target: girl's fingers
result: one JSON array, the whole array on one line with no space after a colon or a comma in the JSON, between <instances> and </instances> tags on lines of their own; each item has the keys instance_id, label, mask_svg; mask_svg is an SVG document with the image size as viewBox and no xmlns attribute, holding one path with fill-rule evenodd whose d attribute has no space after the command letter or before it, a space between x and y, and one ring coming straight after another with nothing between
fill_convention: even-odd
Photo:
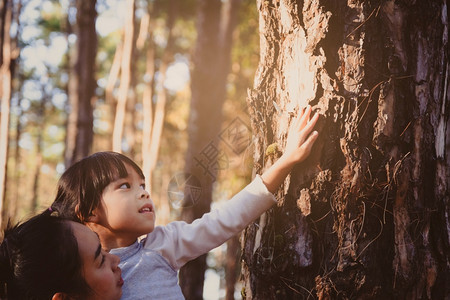
<instances>
[{"instance_id":1,"label":"girl's fingers","mask_svg":"<svg viewBox=\"0 0 450 300\"><path fill-rule=\"evenodd\" d=\"M306 139L314 127L317 121L319 116L318 114L314 114L314 116L304 125L300 131L301 139L302 141L306 140Z\"/></svg>"},{"instance_id":2,"label":"girl's fingers","mask_svg":"<svg viewBox=\"0 0 450 300\"><path fill-rule=\"evenodd\" d=\"M300 125L300 121L303 116L305 112L305 108L302 108L298 115L295 118L292 125L293 125L293 128L297 128L298 129Z\"/></svg>"},{"instance_id":3,"label":"girl's fingers","mask_svg":"<svg viewBox=\"0 0 450 300\"><path fill-rule=\"evenodd\" d=\"M299 130L303 129L309 119L309 118L311 111L311 106L308 105L304 113L299 121Z\"/></svg>"},{"instance_id":4,"label":"girl's fingers","mask_svg":"<svg viewBox=\"0 0 450 300\"><path fill-rule=\"evenodd\" d=\"M317 122L319 117L319 114L315 113L313 116L308 122L303 129L304 130L309 133L313 128Z\"/></svg>"},{"instance_id":5,"label":"girl's fingers","mask_svg":"<svg viewBox=\"0 0 450 300\"><path fill-rule=\"evenodd\" d=\"M314 143L318 137L318 133L317 131L313 131L308 137L306 141L304 142L302 146L307 154L308 153L311 151L311 150Z\"/></svg>"},{"instance_id":6,"label":"girl's fingers","mask_svg":"<svg viewBox=\"0 0 450 300\"><path fill-rule=\"evenodd\" d=\"M314 114L314 116L306 124L306 125L301 128L297 134L299 134L299 145L301 145L305 143L308 137L316 124L317 120L319 119L319 115L318 114Z\"/></svg>"},{"instance_id":7,"label":"girl's fingers","mask_svg":"<svg viewBox=\"0 0 450 300\"><path fill-rule=\"evenodd\" d=\"M307 105L309 106L302 108L300 112L294 120L290 128L289 133L292 134L300 134L300 140L302 144L306 139L314 127L318 119L319 115L315 113L310 120L310 117L312 110L311 106Z\"/></svg>"}]
</instances>

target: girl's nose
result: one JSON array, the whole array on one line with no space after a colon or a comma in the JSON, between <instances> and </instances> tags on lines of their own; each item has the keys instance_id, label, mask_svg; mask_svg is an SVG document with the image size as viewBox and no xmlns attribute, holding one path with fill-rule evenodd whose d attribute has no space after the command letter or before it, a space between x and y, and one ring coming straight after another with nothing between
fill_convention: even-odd
<instances>
[{"instance_id":1,"label":"girl's nose","mask_svg":"<svg viewBox=\"0 0 450 300\"><path fill-rule=\"evenodd\" d=\"M143 188L140 192L139 198L143 198L148 199L150 196L150 194L144 189Z\"/></svg>"}]
</instances>

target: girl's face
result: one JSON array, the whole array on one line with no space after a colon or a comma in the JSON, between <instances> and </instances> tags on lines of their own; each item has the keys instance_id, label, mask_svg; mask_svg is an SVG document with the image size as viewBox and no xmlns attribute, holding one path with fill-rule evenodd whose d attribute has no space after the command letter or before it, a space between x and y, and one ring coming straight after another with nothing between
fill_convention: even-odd
<instances>
[{"instance_id":1,"label":"girl's face","mask_svg":"<svg viewBox=\"0 0 450 300\"><path fill-rule=\"evenodd\" d=\"M75 222L71 222L71 225L78 244L79 253L82 263L82 275L92 291L87 299L90 300L102 299L109 300L117 300L121 298L122 294L122 290L123 280L121 276L121 269L117 266L120 260L117 256L110 254L102 249L97 235L87 227L81 224Z\"/></svg>"},{"instance_id":2,"label":"girl's face","mask_svg":"<svg viewBox=\"0 0 450 300\"><path fill-rule=\"evenodd\" d=\"M109 237L105 239L106 248L114 248L128 246L135 242L138 237L153 231L155 222L155 217L154 206L149 194L145 189L145 182L131 166L127 164L125 164L128 176L124 178L120 178L110 183L103 191L101 200L101 204L94 212L98 218L97 223L101 225L109 231Z\"/></svg>"}]
</instances>

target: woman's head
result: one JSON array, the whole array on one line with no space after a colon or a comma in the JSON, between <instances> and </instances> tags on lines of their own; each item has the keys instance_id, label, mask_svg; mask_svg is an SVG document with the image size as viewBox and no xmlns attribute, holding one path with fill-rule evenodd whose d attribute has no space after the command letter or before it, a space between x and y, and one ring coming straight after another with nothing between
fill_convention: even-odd
<instances>
[{"instance_id":1,"label":"woman's head","mask_svg":"<svg viewBox=\"0 0 450 300\"><path fill-rule=\"evenodd\" d=\"M102 193L105 187L114 180L128 176L125 164L129 165L143 178L144 176L141 169L129 158L119 153L113 152L98 152L79 161L67 169L61 177L58 183L58 189L56 198L52 206L54 210L58 211L59 215L72 220L86 223L94 210L101 202Z\"/></svg>"},{"instance_id":2,"label":"woman's head","mask_svg":"<svg viewBox=\"0 0 450 300\"><path fill-rule=\"evenodd\" d=\"M94 300L107 299L120 299L122 292L123 279L121 277L121 271L118 265L120 260L117 256L110 254L101 248L98 236L86 226L75 222L70 222L72 227L73 233L78 243L78 250L82 263L82 273L84 280L89 287L89 296L82 299Z\"/></svg>"},{"instance_id":3,"label":"woman's head","mask_svg":"<svg viewBox=\"0 0 450 300\"><path fill-rule=\"evenodd\" d=\"M106 253L99 248L99 241L95 234L90 229L83 225L46 214L42 214L32 218L26 222L6 229L3 241L0 246L0 281L3 295L10 299L120 299L122 281L117 257ZM107 280L98 280L98 274L102 274ZM103 294L106 285L109 294ZM103 265L99 264L103 259Z\"/></svg>"}]
</instances>

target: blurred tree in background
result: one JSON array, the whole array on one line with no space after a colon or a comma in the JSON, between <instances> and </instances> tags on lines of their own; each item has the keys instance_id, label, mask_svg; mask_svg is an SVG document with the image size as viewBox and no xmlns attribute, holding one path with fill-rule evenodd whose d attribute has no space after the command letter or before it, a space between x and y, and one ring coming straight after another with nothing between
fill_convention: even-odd
<instances>
[{"instance_id":1,"label":"blurred tree in background","mask_svg":"<svg viewBox=\"0 0 450 300\"><path fill-rule=\"evenodd\" d=\"M68 167L82 158L90 154L93 138L93 107L96 83L95 77L97 46L97 36L95 25L97 14L95 0L75 0L76 14L75 30L76 42L76 46L72 54L74 64L69 66L70 72L68 88L69 104L69 113L66 132L65 155L65 166Z\"/></svg>"},{"instance_id":2,"label":"blurred tree in background","mask_svg":"<svg viewBox=\"0 0 450 300\"><path fill-rule=\"evenodd\" d=\"M10 103L12 84L13 69L12 46L12 39L9 33L11 30L13 3L10 1L5 0L1 2L0 11L1 18L0 23L0 74L1 78L0 91L1 98L0 131L0 182L2 185L0 188L0 207L1 211L0 218L0 224L3 224L4 210L4 202L3 200L5 196L7 177L6 179L7 167L8 146Z\"/></svg>"},{"instance_id":3,"label":"blurred tree in background","mask_svg":"<svg viewBox=\"0 0 450 300\"><path fill-rule=\"evenodd\" d=\"M237 17L240 1L232 0L224 4L219 0L204 0L199 2L197 28L197 39L193 57L193 69L191 73L191 97L190 114L188 130L189 134L185 165L185 174L198 180L200 188L198 197L191 203L192 196L189 190L185 191L185 196L183 200L187 205L183 205L182 219L189 223L210 211L213 188L213 184L220 169L228 167L228 159L219 148L218 144L222 118L222 109L226 94L227 77L230 67L230 62L232 39ZM206 255L203 255L185 264L180 271L180 283L183 293L187 299L202 299L203 290L204 274L206 267Z\"/></svg>"},{"instance_id":4,"label":"blurred tree in background","mask_svg":"<svg viewBox=\"0 0 450 300\"><path fill-rule=\"evenodd\" d=\"M0 5L1 83L1 132L0 166L2 227L8 219L18 221L46 208L53 200L58 178L67 167L84 156L97 151L112 150L119 151L133 158L144 170L158 213L157 223L162 224L179 218L182 209L168 193L169 186L177 174L194 171L185 166L187 160L193 164L210 141L226 160L226 164L215 171L214 181L209 178L209 200L215 206L232 196L250 180L252 163L250 144L250 124L245 101L259 57L257 12L254 1L216 1L219 6L227 8L239 3L239 10L235 9L230 20L222 8L217 24L232 21L229 32L213 37L221 41L212 49L198 47L207 33L200 31L201 1L189 0L133 0L121 1L99 0L95 1L75 0L56 1L52 0L2 0ZM203 122L200 129L211 131L197 146L192 148L195 126L187 125L195 114L191 98L195 98L194 86L203 87L206 98L212 100L206 114L214 108L220 116ZM225 279L226 245L214 250L207 260L208 275L205 280ZM228 273L230 285L227 299L233 299L236 277L239 272L239 247L236 238L229 248L232 268ZM237 151L222 133L230 128L244 129L244 142ZM200 67L213 72L209 79L221 83L212 85L201 79L191 84L191 77ZM220 286L206 284L203 293L207 299L210 288L216 295ZM203 57L207 51L216 51L214 58ZM221 280L221 297L225 297L224 280ZM209 210L209 201L203 211ZM202 282L196 289L202 291Z\"/></svg>"}]
</instances>

